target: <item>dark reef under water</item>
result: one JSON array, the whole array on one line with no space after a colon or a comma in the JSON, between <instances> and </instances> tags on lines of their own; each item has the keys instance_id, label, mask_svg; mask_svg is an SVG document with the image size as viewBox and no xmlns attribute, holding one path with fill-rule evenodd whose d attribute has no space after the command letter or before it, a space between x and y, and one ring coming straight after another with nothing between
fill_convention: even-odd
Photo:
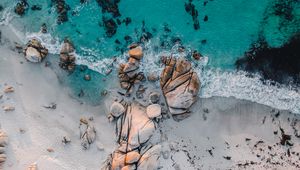
<instances>
[{"instance_id":1,"label":"dark reef under water","mask_svg":"<svg viewBox=\"0 0 300 170\"><path fill-rule=\"evenodd\" d=\"M300 85L300 34L297 34L290 39L287 43L280 47L270 47L264 38L260 38L257 42L253 43L250 49L246 52L244 57L237 60L235 64L237 68L254 73L260 73L264 79L273 80L280 83L289 84L293 84Z\"/></svg>"}]
</instances>

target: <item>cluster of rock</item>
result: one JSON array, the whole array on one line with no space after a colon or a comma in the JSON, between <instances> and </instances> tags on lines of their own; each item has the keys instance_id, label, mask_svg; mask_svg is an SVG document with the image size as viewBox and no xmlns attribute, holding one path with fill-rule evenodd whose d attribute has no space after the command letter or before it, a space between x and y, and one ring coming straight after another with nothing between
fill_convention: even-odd
<instances>
[{"instance_id":1,"label":"cluster of rock","mask_svg":"<svg viewBox=\"0 0 300 170\"><path fill-rule=\"evenodd\" d=\"M104 170L109 169L115 170L142 169L147 169L152 170L157 169L158 164L157 161L160 156L161 149L161 145L158 144L154 145L150 144L151 139L156 131L157 124L157 120L161 117L161 108L159 104L153 103L146 107L137 102L129 103L123 102L115 102L111 105L109 118L111 121L115 120L116 124L116 135L117 139L118 147L110 156L106 161L102 169Z\"/></svg>"},{"instance_id":2,"label":"cluster of rock","mask_svg":"<svg viewBox=\"0 0 300 170\"><path fill-rule=\"evenodd\" d=\"M188 116L189 109L195 101L196 101L200 86L200 82L196 72L192 68L191 63L184 58L179 58L177 59L173 57L162 57L162 61L165 65L165 67L161 74L160 81L161 88L164 96L168 105L169 110L173 117L179 119L184 118Z\"/></svg>"},{"instance_id":3,"label":"cluster of rock","mask_svg":"<svg viewBox=\"0 0 300 170\"><path fill-rule=\"evenodd\" d=\"M95 141L96 137L96 131L93 125L91 124L93 123L85 118L81 118L80 120L80 124L79 128L80 130L80 134L81 144L84 149L88 149L93 142Z\"/></svg>"},{"instance_id":4,"label":"cluster of rock","mask_svg":"<svg viewBox=\"0 0 300 170\"><path fill-rule=\"evenodd\" d=\"M57 13L58 13L57 23L60 24L64 23L62 22L67 22L68 20L68 15L67 13L70 9L69 5L66 4L65 0L52 0L52 3L55 3Z\"/></svg>"},{"instance_id":5,"label":"cluster of rock","mask_svg":"<svg viewBox=\"0 0 300 170\"><path fill-rule=\"evenodd\" d=\"M16 5L14 10L16 14L17 14L21 16L25 14L26 10L27 10L29 5L28 4L26 0L19 0Z\"/></svg>"},{"instance_id":6,"label":"cluster of rock","mask_svg":"<svg viewBox=\"0 0 300 170\"><path fill-rule=\"evenodd\" d=\"M59 66L63 69L70 71L73 71L75 68L75 62L76 58L74 54L75 49L74 48L73 44L67 39L65 39L60 52L60 59Z\"/></svg>"},{"instance_id":7,"label":"cluster of rock","mask_svg":"<svg viewBox=\"0 0 300 170\"><path fill-rule=\"evenodd\" d=\"M15 109L15 107L11 105L6 105L2 106L3 111L8 112L14 111ZM11 86L7 86L9 85L5 86L5 87L3 91L5 94L13 93L14 92L14 88ZM4 95L0 92L0 101L2 99Z\"/></svg>"},{"instance_id":8,"label":"cluster of rock","mask_svg":"<svg viewBox=\"0 0 300 170\"><path fill-rule=\"evenodd\" d=\"M2 169L2 167L5 162L7 157L6 156L5 152L5 148L8 142L8 137L6 133L0 129L0 169Z\"/></svg>"},{"instance_id":9,"label":"cluster of rock","mask_svg":"<svg viewBox=\"0 0 300 170\"><path fill-rule=\"evenodd\" d=\"M23 51L24 54L26 59L31 62L36 63L40 62L46 57L48 53L48 49L47 49L43 46L39 40L35 39L31 39L26 45Z\"/></svg>"},{"instance_id":10,"label":"cluster of rock","mask_svg":"<svg viewBox=\"0 0 300 170\"><path fill-rule=\"evenodd\" d=\"M126 89L128 93L131 89L132 89L133 85L140 82L145 80L145 77L143 72L139 72L139 68L140 60L142 59L143 55L142 47L141 47L136 44L132 45L131 44L129 51L129 58L128 62L124 64L120 64L119 69L118 75L120 80L120 85L122 89Z\"/></svg>"}]
</instances>

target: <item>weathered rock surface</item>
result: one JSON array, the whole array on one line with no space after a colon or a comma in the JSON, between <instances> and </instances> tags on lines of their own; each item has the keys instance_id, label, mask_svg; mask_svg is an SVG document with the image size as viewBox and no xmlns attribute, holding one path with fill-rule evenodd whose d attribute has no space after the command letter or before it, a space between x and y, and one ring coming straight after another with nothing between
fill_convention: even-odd
<instances>
[{"instance_id":1,"label":"weathered rock surface","mask_svg":"<svg viewBox=\"0 0 300 170\"><path fill-rule=\"evenodd\" d=\"M2 106L2 107L5 112L14 111L15 109L15 107L11 106Z\"/></svg>"},{"instance_id":2,"label":"weathered rock surface","mask_svg":"<svg viewBox=\"0 0 300 170\"><path fill-rule=\"evenodd\" d=\"M128 144L127 147L128 150L133 150L137 148L148 141L151 137L155 130L155 123L151 120L148 117L146 113L146 109L142 106L137 103L133 103L127 107L127 111L123 118L119 118L117 127L117 132L118 142L120 143L125 142Z\"/></svg>"},{"instance_id":3,"label":"weathered rock surface","mask_svg":"<svg viewBox=\"0 0 300 170\"><path fill-rule=\"evenodd\" d=\"M3 93L10 93L14 92L14 88L11 86L6 86L3 91L5 92Z\"/></svg>"},{"instance_id":4,"label":"weathered rock surface","mask_svg":"<svg viewBox=\"0 0 300 170\"><path fill-rule=\"evenodd\" d=\"M145 77L143 73L141 72L139 72L139 60L142 59L143 55L142 48L139 46L133 46L129 51L129 59L127 63L120 64L119 68L119 72L118 75L120 80L120 84L121 88L125 89L128 91L132 88L134 84L138 83L145 80Z\"/></svg>"},{"instance_id":5,"label":"weathered rock surface","mask_svg":"<svg viewBox=\"0 0 300 170\"><path fill-rule=\"evenodd\" d=\"M27 43L25 48L23 52L24 52L25 58L29 61L35 63L41 62L47 55L48 54L48 50L43 46L42 45L40 41L36 39L32 39Z\"/></svg>"},{"instance_id":6,"label":"weathered rock surface","mask_svg":"<svg viewBox=\"0 0 300 170\"><path fill-rule=\"evenodd\" d=\"M111 105L110 110L110 114L115 117L119 117L121 115L125 112L125 109L123 105L118 102L115 102Z\"/></svg>"},{"instance_id":7,"label":"weathered rock surface","mask_svg":"<svg viewBox=\"0 0 300 170\"><path fill-rule=\"evenodd\" d=\"M90 121L84 118L81 118L80 121L80 127L79 125L80 130L80 134L81 144L84 149L88 149L93 142L95 141L96 137L96 131L94 127Z\"/></svg>"},{"instance_id":8,"label":"weathered rock surface","mask_svg":"<svg viewBox=\"0 0 300 170\"><path fill-rule=\"evenodd\" d=\"M73 44L69 41L71 40L65 39L60 52L60 61L59 66L63 69L70 71L73 71L75 68L75 61L76 59L74 53L75 50Z\"/></svg>"},{"instance_id":9,"label":"weathered rock surface","mask_svg":"<svg viewBox=\"0 0 300 170\"><path fill-rule=\"evenodd\" d=\"M158 117L162 116L161 115L161 106L158 104L151 104L153 105L149 105L147 108L147 111L146 112L148 117L151 119Z\"/></svg>"},{"instance_id":10,"label":"weathered rock surface","mask_svg":"<svg viewBox=\"0 0 300 170\"><path fill-rule=\"evenodd\" d=\"M160 156L161 150L161 145L157 145L153 146L144 153L141 157L137 165L137 169L146 170L154 170L158 169L158 165L157 161Z\"/></svg>"},{"instance_id":11,"label":"weathered rock surface","mask_svg":"<svg viewBox=\"0 0 300 170\"><path fill-rule=\"evenodd\" d=\"M177 59L173 57L162 57L162 61L165 65L165 67L161 74L160 83L163 93L169 108L170 113L175 117L179 117L183 114L187 113L192 104L196 101L197 97L200 87L200 82L196 72L193 70L190 62L183 58Z\"/></svg>"},{"instance_id":12,"label":"weathered rock surface","mask_svg":"<svg viewBox=\"0 0 300 170\"><path fill-rule=\"evenodd\" d=\"M126 154L125 161L127 164L131 164L135 163L139 160L141 156L138 151L133 151L129 152Z\"/></svg>"},{"instance_id":13,"label":"weathered rock surface","mask_svg":"<svg viewBox=\"0 0 300 170\"><path fill-rule=\"evenodd\" d=\"M123 104L126 108L124 113L121 114L116 122L116 131L117 141L119 145L118 149L113 152L111 159L109 158L106 160L105 165L102 169L123 170L127 170L136 169L139 161L143 156L139 148L141 148L149 145L149 141L154 133L156 128L155 122L148 118L145 107L141 105L137 101L130 104ZM152 170L150 165L142 165L142 167L148 167ZM151 157L146 155L143 159L147 159ZM144 154L149 152L143 152Z\"/></svg>"}]
</instances>

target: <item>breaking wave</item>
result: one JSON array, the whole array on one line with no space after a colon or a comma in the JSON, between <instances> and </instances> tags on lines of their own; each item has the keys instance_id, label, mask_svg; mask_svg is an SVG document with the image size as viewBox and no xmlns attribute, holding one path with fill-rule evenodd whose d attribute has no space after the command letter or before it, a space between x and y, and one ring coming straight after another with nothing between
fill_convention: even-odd
<instances>
[{"instance_id":1,"label":"breaking wave","mask_svg":"<svg viewBox=\"0 0 300 170\"><path fill-rule=\"evenodd\" d=\"M207 98L214 96L229 97L234 97L238 99L243 99L273 107L279 109L288 110L294 113L300 114L300 92L290 86L275 84L269 81L261 81L261 77L257 74L249 76L248 72L232 70L231 71L214 68L209 68L207 65L209 57L205 56L198 62L193 61L194 67L200 77L201 85L201 90L200 97ZM77 59L77 64L86 65L91 69L104 75L108 69L112 67L118 67L118 64L126 62L127 54L124 54L117 57L117 61L115 63L113 58L104 58L95 60L97 53L90 49L80 49L85 52L86 56L76 55ZM163 68L163 67L160 63L160 57L164 55L167 56L171 55L179 57L181 55L186 56L190 51L188 49L186 53L180 54L176 52L177 47L175 45L172 50L157 52L152 48L151 41L145 47L143 62L141 64L141 70L146 73L151 71L159 75ZM36 34L28 34L27 38L38 37L49 50L51 53L58 54L61 46L58 39L52 38L50 34L34 33Z\"/></svg>"},{"instance_id":2,"label":"breaking wave","mask_svg":"<svg viewBox=\"0 0 300 170\"><path fill-rule=\"evenodd\" d=\"M200 97L206 98L214 96L230 97L234 97L238 99L243 99L274 107L274 108L288 110L294 113L300 114L300 91L289 86L283 85L275 85L267 81L261 81L261 77L257 75L248 76L248 72L233 70L229 71L213 68L209 68L208 64L208 56L206 56L199 62L192 62L201 80L201 90ZM106 73L108 69L115 68L121 63L126 61L127 54L117 56L117 61L115 62L113 58L100 57L98 52L94 50L85 48L80 48L82 55L76 54L77 64L85 65L89 68L102 74ZM13 18L15 16L10 14L11 9L7 9L7 11L3 11L0 21L0 25L6 25L12 28L12 31L26 43L28 39L35 38L39 39L46 48L53 54L59 54L60 49L63 41L58 38L51 36L51 34L44 34L40 32L36 33L27 33L23 36L19 36L20 33L9 23ZM141 70L145 72L153 72L159 75L163 68L163 67L160 63L160 56L165 55L171 55L175 56L186 55L192 51L187 49L185 54L178 54L175 45L171 50L157 51L152 43L150 42L144 46L144 57L141 66Z\"/></svg>"}]
</instances>

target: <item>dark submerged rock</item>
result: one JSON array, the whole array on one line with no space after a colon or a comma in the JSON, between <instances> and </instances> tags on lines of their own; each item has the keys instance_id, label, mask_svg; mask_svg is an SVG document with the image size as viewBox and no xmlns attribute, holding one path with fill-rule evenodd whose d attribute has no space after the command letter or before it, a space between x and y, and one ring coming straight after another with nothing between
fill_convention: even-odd
<instances>
[{"instance_id":1,"label":"dark submerged rock","mask_svg":"<svg viewBox=\"0 0 300 170\"><path fill-rule=\"evenodd\" d=\"M276 81L280 83L288 83L292 82L299 85L300 83L300 47L300 34L291 38L289 42L280 47L270 47L264 38L262 38L257 42L252 44L250 50L246 52L244 57L237 60L235 64L238 69L246 70L247 71L256 73L257 72L261 74L263 78Z\"/></svg>"},{"instance_id":2,"label":"dark submerged rock","mask_svg":"<svg viewBox=\"0 0 300 170\"><path fill-rule=\"evenodd\" d=\"M20 15L21 16L25 14L26 10L27 10L29 5L28 4L26 0L20 0L16 5L14 10L16 14Z\"/></svg>"},{"instance_id":3,"label":"dark submerged rock","mask_svg":"<svg viewBox=\"0 0 300 170\"><path fill-rule=\"evenodd\" d=\"M104 24L104 28L106 32L106 35L109 37L111 37L116 34L118 26L116 22L115 23L114 19L110 18L109 19L105 17L103 17L102 20Z\"/></svg>"},{"instance_id":4,"label":"dark submerged rock","mask_svg":"<svg viewBox=\"0 0 300 170\"><path fill-rule=\"evenodd\" d=\"M39 10L37 11L42 10L42 7L39 5L33 5L31 8L31 10L36 11L34 10Z\"/></svg>"},{"instance_id":5,"label":"dark submerged rock","mask_svg":"<svg viewBox=\"0 0 300 170\"><path fill-rule=\"evenodd\" d=\"M52 4L55 4L57 13L58 13L57 23L60 24L61 24L68 21L68 13L67 13L70 9L69 5L67 4L66 4L65 0L52 0Z\"/></svg>"},{"instance_id":6,"label":"dark submerged rock","mask_svg":"<svg viewBox=\"0 0 300 170\"><path fill-rule=\"evenodd\" d=\"M192 2L192 0L188 0L190 1L187 3L185 3L185 10L188 14L192 16L194 29L196 30L200 29L200 24L198 18L198 11L195 6Z\"/></svg>"}]
</instances>

